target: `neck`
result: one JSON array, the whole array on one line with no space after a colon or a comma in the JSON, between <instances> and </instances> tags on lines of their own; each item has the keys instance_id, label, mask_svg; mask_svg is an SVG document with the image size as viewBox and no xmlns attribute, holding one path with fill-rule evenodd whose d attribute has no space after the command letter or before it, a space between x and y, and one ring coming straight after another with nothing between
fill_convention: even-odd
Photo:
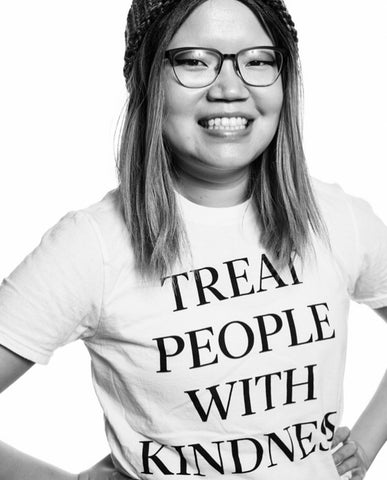
<instances>
[{"instance_id":1,"label":"neck","mask_svg":"<svg viewBox=\"0 0 387 480\"><path fill-rule=\"evenodd\" d=\"M205 178L194 177L186 172L179 170L176 172L175 185L179 193L191 201L197 204L209 207L229 207L243 203L248 197L248 187L250 174L248 170L244 170L222 178L217 177L216 180L209 177Z\"/></svg>"}]
</instances>

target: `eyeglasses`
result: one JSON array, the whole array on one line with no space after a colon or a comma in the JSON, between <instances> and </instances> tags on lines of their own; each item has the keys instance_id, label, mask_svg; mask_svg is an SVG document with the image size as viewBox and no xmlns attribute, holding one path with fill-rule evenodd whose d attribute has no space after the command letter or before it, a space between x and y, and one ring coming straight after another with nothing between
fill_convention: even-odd
<instances>
[{"instance_id":1,"label":"eyeglasses","mask_svg":"<svg viewBox=\"0 0 387 480\"><path fill-rule=\"evenodd\" d=\"M172 49L166 51L165 56L169 61L173 69L177 81L183 86L190 88L202 88L210 85L215 82L221 70L224 60L232 60L235 72L243 81L247 85L258 87L263 87L272 85L280 76L284 61L284 50L280 48L269 46L261 46L244 49L235 54L224 54L215 49L209 48L188 47Z\"/></svg>"}]
</instances>

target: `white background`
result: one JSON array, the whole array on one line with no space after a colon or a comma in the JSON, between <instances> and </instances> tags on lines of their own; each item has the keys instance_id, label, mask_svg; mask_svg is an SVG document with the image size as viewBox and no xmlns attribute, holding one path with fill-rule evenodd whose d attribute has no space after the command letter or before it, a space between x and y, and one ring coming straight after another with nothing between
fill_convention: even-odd
<instances>
[{"instance_id":1,"label":"white background","mask_svg":"<svg viewBox=\"0 0 387 480\"><path fill-rule=\"evenodd\" d=\"M39 241L43 233L68 211L86 206L100 199L106 191L116 186L114 159L114 132L126 95L122 74L123 36L129 1L73 0L13 0L0 3L0 39L1 61L0 88L0 221L0 278L6 276ZM305 146L311 173L323 180L340 183L348 192L366 198L386 223L387 104L386 29L387 3L383 0L327 0L320 2L309 0L288 0L288 6L298 27L305 86ZM80 342L57 351L48 367L35 366L0 397L0 439L74 473L84 469L107 454L101 411L91 386L88 353ZM387 327L369 308L353 305L350 318L350 330L345 387L345 423L351 425L366 404L384 372L387 361ZM384 478L387 462L387 445L373 465L367 478L377 480Z\"/></svg>"}]
</instances>

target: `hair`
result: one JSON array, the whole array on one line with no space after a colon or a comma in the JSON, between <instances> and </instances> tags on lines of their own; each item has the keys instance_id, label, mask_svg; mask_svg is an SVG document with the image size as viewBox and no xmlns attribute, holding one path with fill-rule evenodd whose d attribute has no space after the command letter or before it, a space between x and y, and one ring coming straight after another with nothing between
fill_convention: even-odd
<instances>
[{"instance_id":1,"label":"hair","mask_svg":"<svg viewBox=\"0 0 387 480\"><path fill-rule=\"evenodd\" d=\"M174 35L190 13L207 0L182 0L173 10L157 19L148 29L134 59L127 77L128 101L120 135L117 159L119 191L124 217L131 239L137 269L143 277L155 278L165 276L182 256L183 249L188 245L183 222L176 201L173 178L174 172L171 153L163 138L163 124L164 96L162 78L164 54ZM253 163L251 169L249 192L255 205L261 230L260 242L276 262L279 268L285 267L296 256L304 258L314 233L324 238L326 230L314 197L307 170L302 143L301 127L302 119L302 84L297 42L294 26L286 9L279 10L280 0L239 0L253 11L276 46L286 49L282 77L284 97L277 131L270 145Z\"/></svg>"}]
</instances>

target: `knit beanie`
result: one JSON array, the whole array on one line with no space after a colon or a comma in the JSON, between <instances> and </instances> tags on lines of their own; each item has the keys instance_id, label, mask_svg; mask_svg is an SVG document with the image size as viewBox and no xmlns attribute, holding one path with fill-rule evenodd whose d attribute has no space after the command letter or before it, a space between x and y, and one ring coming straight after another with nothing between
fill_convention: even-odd
<instances>
[{"instance_id":1,"label":"knit beanie","mask_svg":"<svg viewBox=\"0 0 387 480\"><path fill-rule=\"evenodd\" d=\"M124 75L127 81L131 70L134 58L148 29L157 18L164 16L170 12L181 0L133 0L127 18L127 24L125 32L125 39L126 45L125 58ZM280 19L291 34L296 44L298 42L298 38L294 23L283 0L256 0L257 3L260 3L274 10Z\"/></svg>"}]
</instances>

